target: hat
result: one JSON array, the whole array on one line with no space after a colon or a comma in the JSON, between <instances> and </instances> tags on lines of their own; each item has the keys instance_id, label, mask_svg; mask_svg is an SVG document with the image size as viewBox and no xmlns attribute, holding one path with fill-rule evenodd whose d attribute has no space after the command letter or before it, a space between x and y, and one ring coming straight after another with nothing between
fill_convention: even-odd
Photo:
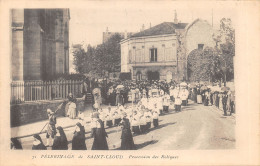
<instances>
[{"instance_id":1,"label":"hat","mask_svg":"<svg viewBox=\"0 0 260 166\"><path fill-rule=\"evenodd\" d=\"M76 126L81 127L82 127L82 125L79 121L78 123L77 121Z\"/></svg>"},{"instance_id":2,"label":"hat","mask_svg":"<svg viewBox=\"0 0 260 166\"><path fill-rule=\"evenodd\" d=\"M47 113L49 114L53 114L54 113L51 109L47 109Z\"/></svg>"},{"instance_id":3,"label":"hat","mask_svg":"<svg viewBox=\"0 0 260 166\"><path fill-rule=\"evenodd\" d=\"M33 137L40 141L41 141L41 137L37 134L34 134Z\"/></svg>"}]
</instances>

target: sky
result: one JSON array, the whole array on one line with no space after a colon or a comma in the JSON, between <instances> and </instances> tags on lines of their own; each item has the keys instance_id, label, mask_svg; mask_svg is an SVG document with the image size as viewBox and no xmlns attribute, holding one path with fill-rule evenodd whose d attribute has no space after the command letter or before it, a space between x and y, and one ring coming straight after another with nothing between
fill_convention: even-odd
<instances>
[{"instance_id":1,"label":"sky","mask_svg":"<svg viewBox=\"0 0 260 166\"><path fill-rule=\"evenodd\" d=\"M212 15L214 28L218 28L220 19L224 17L232 19L233 25L235 28L235 23L238 18L236 16L236 2L227 2L225 3L221 1L213 2L209 2L203 1L199 2L189 1L149 1L142 1L89 1L86 3L82 3L82 7L70 7L70 47L72 44L95 45L102 44L102 35L108 26L109 32L139 32L144 23L145 29L149 28L150 26L154 26L163 22L173 22L176 9L178 21L185 23L189 23L198 18L206 20L212 25Z\"/></svg>"},{"instance_id":2,"label":"sky","mask_svg":"<svg viewBox=\"0 0 260 166\"><path fill-rule=\"evenodd\" d=\"M124 3L120 3L119 1L114 1L114 3L106 3L103 1L95 3L94 2L81 8L70 8L70 13L71 17L70 22L70 44L77 44L81 43L95 45L102 43L102 33L105 32L107 27L112 32L122 32L126 31L131 32L139 32L143 24L145 25L145 29L149 28L151 23L152 27L165 21L169 22L173 22L174 18L174 12L176 9L178 20L186 23L190 23L197 18L200 18L206 20L212 25L212 12L213 14L213 21L214 27L219 26L219 20L224 17L235 19L235 8L223 4L217 3L218 5L213 3L207 7L194 3L183 3L171 1L161 1L160 3L155 1L145 1L139 2L135 1L131 4L130 1L124 1Z\"/></svg>"}]
</instances>

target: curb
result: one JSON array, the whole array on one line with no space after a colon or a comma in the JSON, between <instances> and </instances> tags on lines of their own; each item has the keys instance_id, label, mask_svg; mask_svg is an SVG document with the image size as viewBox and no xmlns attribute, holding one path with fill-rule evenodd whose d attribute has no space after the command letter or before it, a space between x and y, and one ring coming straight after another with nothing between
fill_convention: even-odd
<instances>
[{"instance_id":1,"label":"curb","mask_svg":"<svg viewBox=\"0 0 260 166\"><path fill-rule=\"evenodd\" d=\"M43 134L47 132L45 131L41 132L35 133L24 135L25 136L12 137L13 138L22 139L20 138L30 137L34 135L35 134ZM62 127L63 129L70 128L75 126L75 123L74 125L70 125L68 126ZM86 124L90 123L90 121L87 121ZM87 133L91 133L89 132L84 132Z\"/></svg>"}]
</instances>

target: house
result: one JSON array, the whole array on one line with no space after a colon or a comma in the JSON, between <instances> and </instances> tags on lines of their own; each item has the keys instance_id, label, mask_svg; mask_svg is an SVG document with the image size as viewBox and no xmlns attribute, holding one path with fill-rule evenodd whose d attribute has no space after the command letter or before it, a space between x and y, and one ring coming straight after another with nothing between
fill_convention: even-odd
<instances>
[{"instance_id":1,"label":"house","mask_svg":"<svg viewBox=\"0 0 260 166\"><path fill-rule=\"evenodd\" d=\"M187 58L189 54L192 50L207 46L214 46L214 42L212 38L213 31L211 26L206 21L199 19L194 20L192 23L179 23L177 17L176 12L175 15L174 22L164 22L158 25L154 26L150 28L134 34L130 38L124 39L120 42L121 48L121 73L130 72L132 75L132 79L137 80L141 80L145 79L152 80L164 80L168 81L168 82L172 80L179 81L187 78ZM178 50L182 44L184 48L184 54L177 54ZM183 39L181 41L179 36L183 36Z\"/></svg>"}]
</instances>

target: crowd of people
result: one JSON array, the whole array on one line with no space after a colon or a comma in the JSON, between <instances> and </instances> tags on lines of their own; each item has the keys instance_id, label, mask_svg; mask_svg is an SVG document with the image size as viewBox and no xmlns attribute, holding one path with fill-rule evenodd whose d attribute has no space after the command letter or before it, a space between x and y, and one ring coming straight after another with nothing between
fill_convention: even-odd
<instances>
[{"instance_id":1,"label":"crowd of people","mask_svg":"<svg viewBox=\"0 0 260 166\"><path fill-rule=\"evenodd\" d=\"M147 81L138 82L129 81L119 82L109 83L108 89L106 93L102 93L102 86L96 86L92 89L93 99L93 111L91 115L91 120L90 125L91 131L91 135L94 139L91 150L108 150L108 148L106 128L110 128L120 126L122 131L121 136L121 150L132 150L136 149L133 138L134 135L145 134L152 128L157 128L159 125L159 117L164 114L168 114L170 105L174 105L175 112L179 112L182 110L182 106L187 106L189 99L197 103L207 106L213 105L223 110L225 115L230 111L230 115L235 112L234 94L228 89L223 90L221 89L216 90L214 87L197 84L197 85L188 84L184 82L178 84L174 82L167 83L163 81L155 81L151 82ZM58 126L56 129L56 123L55 110L54 112L49 109L47 111L49 119L46 136L47 142L46 147L38 134L34 135L34 140L32 149L39 150L45 150L47 146L51 146L53 150L68 150L68 141L62 127ZM85 141L85 128L87 124L85 123L83 113L81 116L82 121L76 124L72 141L72 150L88 150ZM70 94L66 103L65 111L65 115L71 118L76 118L76 101L72 94ZM13 147L17 144L19 144L19 140L14 140ZM103 102L109 106L103 107ZM133 103L126 105L124 105L130 101ZM20 145L17 149L22 148Z\"/></svg>"},{"instance_id":2,"label":"crowd of people","mask_svg":"<svg viewBox=\"0 0 260 166\"><path fill-rule=\"evenodd\" d=\"M224 116L230 115L232 115L232 113L235 113L235 92L230 90L230 88L226 87L221 88L212 86L200 86L198 85L190 89L190 94L189 98L195 102L196 103L200 104L204 104L204 106L214 106L224 112Z\"/></svg>"}]
</instances>

